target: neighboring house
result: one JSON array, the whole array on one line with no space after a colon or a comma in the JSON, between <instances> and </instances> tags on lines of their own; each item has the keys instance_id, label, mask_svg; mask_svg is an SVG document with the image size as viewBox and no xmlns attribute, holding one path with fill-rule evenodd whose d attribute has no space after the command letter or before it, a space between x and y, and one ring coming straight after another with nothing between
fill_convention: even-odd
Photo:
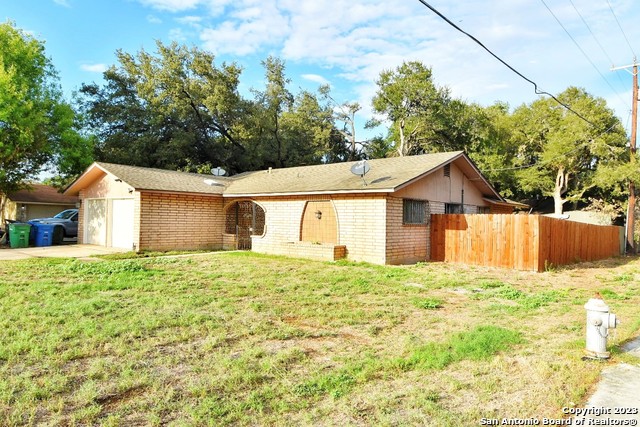
<instances>
[{"instance_id":1,"label":"neighboring house","mask_svg":"<svg viewBox=\"0 0 640 427\"><path fill-rule=\"evenodd\" d=\"M53 187L40 184L30 184L30 188L11 193L8 196L2 212L0 212L0 226L7 220L11 220L26 221L37 218L44 218L51 217L60 212L66 209L76 208L76 205L79 201L77 197L63 194Z\"/></svg>"},{"instance_id":2,"label":"neighboring house","mask_svg":"<svg viewBox=\"0 0 640 427\"><path fill-rule=\"evenodd\" d=\"M351 173L352 162L267 170L243 173L229 178L103 163L95 163L67 189L66 194L81 198L79 242L141 250L202 249L250 249L257 252L333 260L340 258L384 264L412 263L429 259L430 213L511 213L515 205L504 200L462 151L370 160L370 171L362 178Z\"/></svg>"}]
</instances>

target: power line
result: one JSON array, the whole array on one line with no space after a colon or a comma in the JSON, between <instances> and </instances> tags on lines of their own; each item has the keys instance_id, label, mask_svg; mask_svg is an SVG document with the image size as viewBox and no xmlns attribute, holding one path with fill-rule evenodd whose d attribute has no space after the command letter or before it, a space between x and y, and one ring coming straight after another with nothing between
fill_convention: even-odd
<instances>
[{"instance_id":1,"label":"power line","mask_svg":"<svg viewBox=\"0 0 640 427\"><path fill-rule=\"evenodd\" d=\"M583 55L596 71L600 75L610 88L619 98L624 104L625 102L621 96L611 84L607 78L603 75L580 45L570 33L555 14L550 8L544 0L540 0L542 3L573 42Z\"/></svg>"},{"instance_id":2,"label":"power line","mask_svg":"<svg viewBox=\"0 0 640 427\"><path fill-rule=\"evenodd\" d=\"M592 36L595 41L598 45L603 53L607 58L613 67L614 62L609 55L606 50L603 46L582 15L578 10L572 0L568 0ZM616 75L621 84L626 87L626 86L619 73L616 73Z\"/></svg>"},{"instance_id":3,"label":"power line","mask_svg":"<svg viewBox=\"0 0 640 427\"><path fill-rule=\"evenodd\" d=\"M625 32L622 27L609 1L610 0L607 0L607 3L611 12L615 19L619 28L623 35L634 57L634 62L636 57L636 55L627 37Z\"/></svg>"},{"instance_id":4,"label":"power line","mask_svg":"<svg viewBox=\"0 0 640 427\"><path fill-rule=\"evenodd\" d=\"M550 93L539 89L537 83L525 76L498 56L472 35L463 30L445 16L432 6L425 0L417 0L433 12L455 29L467 36L480 46L492 56L520 77L534 86L535 93L539 95L547 95L560 105L577 116L584 121L596 127L596 125L574 110L569 106Z\"/></svg>"}]
</instances>

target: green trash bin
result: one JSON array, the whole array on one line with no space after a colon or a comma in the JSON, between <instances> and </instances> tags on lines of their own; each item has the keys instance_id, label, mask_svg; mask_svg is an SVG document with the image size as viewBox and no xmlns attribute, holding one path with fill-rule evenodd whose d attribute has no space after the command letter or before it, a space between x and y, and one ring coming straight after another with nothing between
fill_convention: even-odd
<instances>
[{"instance_id":1,"label":"green trash bin","mask_svg":"<svg viewBox=\"0 0 640 427\"><path fill-rule=\"evenodd\" d=\"M25 248L29 246L29 241L31 224L15 223L11 223L8 227L9 232L10 248Z\"/></svg>"}]
</instances>

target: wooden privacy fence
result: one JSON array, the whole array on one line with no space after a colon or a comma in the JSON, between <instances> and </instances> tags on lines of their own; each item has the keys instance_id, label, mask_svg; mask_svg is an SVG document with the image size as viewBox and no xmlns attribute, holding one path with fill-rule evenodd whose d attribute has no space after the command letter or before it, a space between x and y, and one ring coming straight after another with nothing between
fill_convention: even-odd
<instances>
[{"instance_id":1,"label":"wooden privacy fence","mask_svg":"<svg viewBox=\"0 0 640 427\"><path fill-rule=\"evenodd\" d=\"M594 225L536 215L508 215L490 214L486 215L436 214L431 216L431 260L526 270L543 271L550 265L560 265L583 261L590 261L607 258L621 254L623 249L622 243L624 239L622 227Z\"/></svg>"}]
</instances>

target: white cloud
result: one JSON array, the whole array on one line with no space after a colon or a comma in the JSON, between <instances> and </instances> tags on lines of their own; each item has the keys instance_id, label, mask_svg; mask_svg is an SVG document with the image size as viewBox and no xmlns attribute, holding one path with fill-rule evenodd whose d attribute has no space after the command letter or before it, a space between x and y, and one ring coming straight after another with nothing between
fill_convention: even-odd
<instances>
[{"instance_id":1,"label":"white cloud","mask_svg":"<svg viewBox=\"0 0 640 427\"><path fill-rule=\"evenodd\" d=\"M162 22L162 20L156 16L154 15L147 15L146 19L149 23L154 24L161 24Z\"/></svg>"},{"instance_id":2,"label":"white cloud","mask_svg":"<svg viewBox=\"0 0 640 427\"><path fill-rule=\"evenodd\" d=\"M168 35L171 40L178 42L183 43L187 42L189 38L187 33L185 33L182 29L178 28L174 28L169 31L169 35Z\"/></svg>"},{"instance_id":3,"label":"white cloud","mask_svg":"<svg viewBox=\"0 0 640 427\"><path fill-rule=\"evenodd\" d=\"M55 3L61 6L69 8L71 7L68 1L69 0L53 0L54 2Z\"/></svg>"},{"instance_id":4,"label":"white cloud","mask_svg":"<svg viewBox=\"0 0 640 427\"><path fill-rule=\"evenodd\" d=\"M177 12L186 10L193 9L203 1L200 0L139 0L143 5L152 7L156 9L161 10L172 12Z\"/></svg>"},{"instance_id":5,"label":"white cloud","mask_svg":"<svg viewBox=\"0 0 640 427\"><path fill-rule=\"evenodd\" d=\"M322 76L317 74L302 74L301 77L306 80L310 81L324 85L325 84L329 84L328 80Z\"/></svg>"},{"instance_id":6,"label":"white cloud","mask_svg":"<svg viewBox=\"0 0 640 427\"><path fill-rule=\"evenodd\" d=\"M176 18L175 21L180 24L186 25L193 28L197 29L201 29L202 27L201 23L204 19L200 16L183 16L185 17Z\"/></svg>"},{"instance_id":7,"label":"white cloud","mask_svg":"<svg viewBox=\"0 0 640 427\"><path fill-rule=\"evenodd\" d=\"M101 63L97 63L95 64L81 64L80 68L84 71L92 72L97 73L101 73L105 72L108 68L105 64Z\"/></svg>"},{"instance_id":8,"label":"white cloud","mask_svg":"<svg viewBox=\"0 0 640 427\"><path fill-rule=\"evenodd\" d=\"M254 53L265 47L279 45L284 41L290 32L288 18L276 5L276 0L258 2L253 6L254 0L241 0L233 6L234 10L230 15L231 19L226 20L213 28L207 28L202 31L200 37L206 49L218 54L232 54L241 56Z\"/></svg>"},{"instance_id":9,"label":"white cloud","mask_svg":"<svg viewBox=\"0 0 640 427\"><path fill-rule=\"evenodd\" d=\"M382 0L137 0L148 6L172 12L195 11L174 20L183 28L172 29L171 38L180 41L188 41L192 31L197 31L205 48L217 54L225 54L236 58L247 55L278 55L292 64L305 66L304 79L317 82L331 80L334 90L344 86L343 99L360 101L365 111L375 90L375 81L382 70L395 68L404 61L419 60L432 67L436 84L449 87L454 96L486 105L500 99L514 106L537 98L533 86L516 75L479 46L417 2L392 2ZM487 3L469 0L442 2L437 8L455 23L484 43L491 50L527 77L537 82L542 90L557 94L570 85L582 86L595 95L608 98L611 90L585 59L548 11L538 0L502 0ZM631 54L606 3L579 1L575 5L617 65L630 63ZM627 90L608 70L610 64L571 5L549 4L554 12L595 63L620 92ZM640 39L640 27L636 26L638 11L634 0L612 0L612 4L631 41ZM308 67L317 67L325 71L315 72Z\"/></svg>"}]
</instances>

